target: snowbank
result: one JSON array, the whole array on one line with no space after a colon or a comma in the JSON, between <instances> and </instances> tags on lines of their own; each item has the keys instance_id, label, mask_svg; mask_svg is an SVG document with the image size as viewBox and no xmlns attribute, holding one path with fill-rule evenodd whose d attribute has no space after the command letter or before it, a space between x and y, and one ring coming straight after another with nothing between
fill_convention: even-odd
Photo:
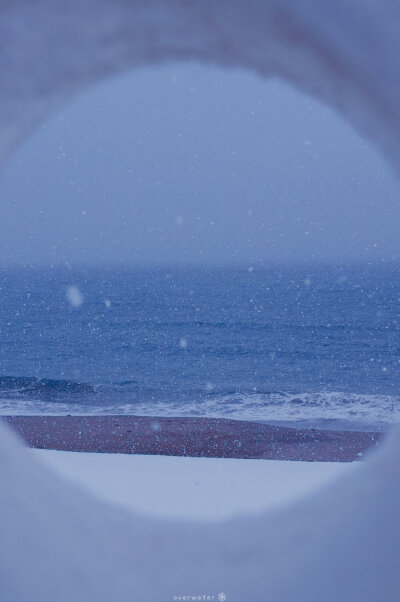
<instances>
[{"instance_id":1,"label":"snowbank","mask_svg":"<svg viewBox=\"0 0 400 602\"><path fill-rule=\"evenodd\" d=\"M400 432L395 433L383 448L334 485L286 510L209 525L152 519L110 507L51 474L0 424L0 598L8 602L134 600L164 602L176 595L226 593L229 600L261 600L306 602L397 600L400 596L400 523L398 512L400 497ZM0 66L0 152L3 157L42 119L80 90L113 73L157 61L195 59L226 66L252 69L263 75L278 75L339 109L344 117L383 151L397 170L400 165L400 67L399 4L393 0L355 2L322 0L230 0L191 2L180 0L82 0L67 3L62 0L15 0L1 3L0 20L2 46Z\"/></svg>"},{"instance_id":2,"label":"snowbank","mask_svg":"<svg viewBox=\"0 0 400 602\"><path fill-rule=\"evenodd\" d=\"M105 77L140 66L173 60L197 60L221 66L250 69L262 75L282 77L304 91L337 108L352 125L376 144L398 168L400 159L397 152L400 136L399 99L400 93L400 60L398 28L400 8L396 0L364 0L361 6L347 0L246 0L203 0L199 3L180 0L83 0L66 3L62 0L15 0L1 3L0 12L2 41L0 123L0 155L4 156L42 119L74 95Z\"/></svg>"},{"instance_id":3,"label":"snowbank","mask_svg":"<svg viewBox=\"0 0 400 602\"><path fill-rule=\"evenodd\" d=\"M94 495L124 508L150 516L162 518L206 519L219 520L241 514L258 512L278 508L316 490L336 477L346 474L358 466L354 463L285 461L273 460L253 460L142 455L82 453L34 449L32 453L58 474L81 486Z\"/></svg>"},{"instance_id":4,"label":"snowbank","mask_svg":"<svg viewBox=\"0 0 400 602\"><path fill-rule=\"evenodd\" d=\"M150 518L108 506L72 484L59 479L49 471L2 426L0 443L1 489L0 534L0 575L1 599L13 601L87 600L135 600L161 602L186 593L225 592L233 601L270 599L276 601L395 600L400 584L397 568L400 549L400 527L398 519L400 447L398 433L366 462L358 463L349 474L327 486L317 493L281 510L223 521L207 523Z\"/></svg>"}]
</instances>

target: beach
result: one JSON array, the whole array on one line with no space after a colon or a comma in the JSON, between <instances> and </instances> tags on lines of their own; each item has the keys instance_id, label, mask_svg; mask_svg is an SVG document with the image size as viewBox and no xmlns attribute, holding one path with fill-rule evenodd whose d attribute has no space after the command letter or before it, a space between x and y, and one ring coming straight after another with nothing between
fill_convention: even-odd
<instances>
[{"instance_id":1,"label":"beach","mask_svg":"<svg viewBox=\"0 0 400 602\"><path fill-rule=\"evenodd\" d=\"M361 458L366 451L377 444L382 436L381 432L333 431L313 429L299 429L268 425L263 423L224 419L133 416L111 416L6 416L2 418L20 435L29 447L65 451L107 453L226 458L284 460L315 462L350 462Z\"/></svg>"}]
</instances>

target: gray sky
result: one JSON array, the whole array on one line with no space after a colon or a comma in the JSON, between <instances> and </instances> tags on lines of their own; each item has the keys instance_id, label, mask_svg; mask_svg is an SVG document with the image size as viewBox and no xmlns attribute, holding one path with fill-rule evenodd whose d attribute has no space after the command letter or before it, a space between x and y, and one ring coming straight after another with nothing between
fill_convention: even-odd
<instances>
[{"instance_id":1,"label":"gray sky","mask_svg":"<svg viewBox=\"0 0 400 602\"><path fill-rule=\"evenodd\" d=\"M0 223L1 265L42 264L104 264L191 263L248 264L309 261L344 262L400 258L400 185L379 155L330 109L277 81L265 81L252 74L187 64L140 70L98 86L77 99L41 127L23 147L0 176L1 219Z\"/></svg>"}]
</instances>

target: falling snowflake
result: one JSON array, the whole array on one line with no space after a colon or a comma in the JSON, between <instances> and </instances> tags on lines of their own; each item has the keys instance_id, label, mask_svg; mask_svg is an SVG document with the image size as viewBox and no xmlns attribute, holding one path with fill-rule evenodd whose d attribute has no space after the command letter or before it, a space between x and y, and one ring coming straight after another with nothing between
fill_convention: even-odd
<instances>
[{"instance_id":1,"label":"falling snowflake","mask_svg":"<svg viewBox=\"0 0 400 602\"><path fill-rule=\"evenodd\" d=\"M75 307L79 307L83 304L84 300L84 298L81 292L77 286L73 285L72 286L68 286L66 290L66 299L71 306Z\"/></svg>"},{"instance_id":2,"label":"falling snowflake","mask_svg":"<svg viewBox=\"0 0 400 602\"><path fill-rule=\"evenodd\" d=\"M186 349L187 345L187 340L185 338L181 338L179 342L179 346L183 349Z\"/></svg>"}]
</instances>

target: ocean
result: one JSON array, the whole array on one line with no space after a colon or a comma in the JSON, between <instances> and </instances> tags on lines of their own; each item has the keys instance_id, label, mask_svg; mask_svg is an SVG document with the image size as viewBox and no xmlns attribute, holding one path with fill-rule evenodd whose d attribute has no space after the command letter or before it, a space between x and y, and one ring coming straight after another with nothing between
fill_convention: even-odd
<instances>
[{"instance_id":1,"label":"ocean","mask_svg":"<svg viewBox=\"0 0 400 602\"><path fill-rule=\"evenodd\" d=\"M383 429L400 420L400 265L373 266L240 268L177 267L80 269L23 269L0 271L0 414L129 414L163 416L199 416L220 417L316 428Z\"/></svg>"}]
</instances>

